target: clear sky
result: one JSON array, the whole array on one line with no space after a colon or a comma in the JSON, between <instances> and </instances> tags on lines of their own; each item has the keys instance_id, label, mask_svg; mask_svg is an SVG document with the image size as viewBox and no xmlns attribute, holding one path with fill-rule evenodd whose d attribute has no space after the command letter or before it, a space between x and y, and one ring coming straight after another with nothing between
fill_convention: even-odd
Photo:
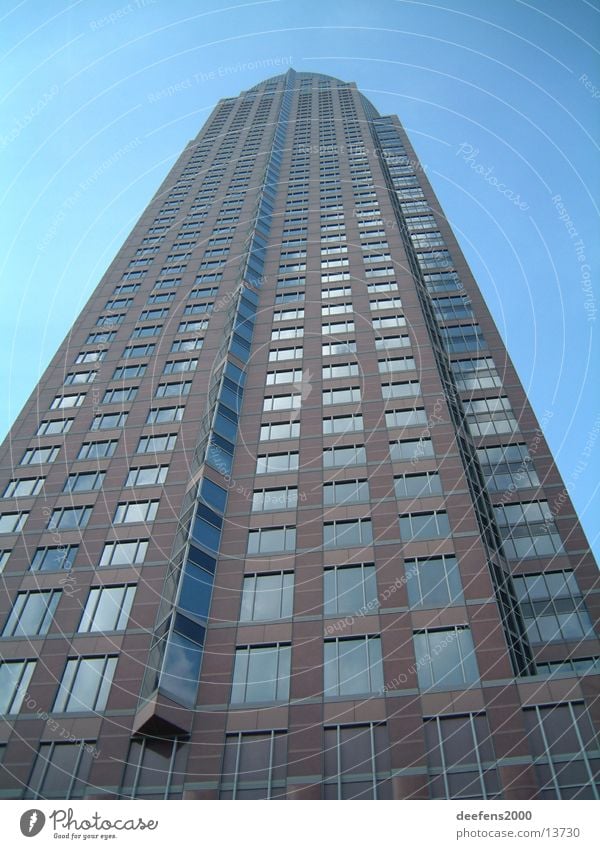
<instances>
[{"instance_id":1,"label":"clear sky","mask_svg":"<svg viewBox=\"0 0 600 849\"><path fill-rule=\"evenodd\" d=\"M102 274L186 142L196 135L215 103L289 67L325 73L357 83L382 114L398 113L413 141L483 291L549 441L590 540L600 548L598 496L600 437L598 330L600 323L597 144L600 116L600 0L504 0L482 3L477 0L369 0L263 0L237 3L220 0L4 0L0 5L0 183L2 236L0 333L1 435L6 432Z\"/></svg>"}]
</instances>

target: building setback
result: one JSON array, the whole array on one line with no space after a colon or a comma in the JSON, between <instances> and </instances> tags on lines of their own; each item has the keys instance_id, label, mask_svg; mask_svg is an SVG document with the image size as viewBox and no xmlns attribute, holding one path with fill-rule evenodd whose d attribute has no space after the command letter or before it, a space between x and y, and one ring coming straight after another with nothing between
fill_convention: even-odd
<instances>
[{"instance_id":1,"label":"building setback","mask_svg":"<svg viewBox=\"0 0 600 849\"><path fill-rule=\"evenodd\" d=\"M599 611L598 572L547 444L466 261L397 117L382 117L351 82L291 70L218 104L196 139L189 143L119 252L47 369L0 451L0 794L2 798L311 799L598 798L599 643L593 629Z\"/></svg>"}]
</instances>

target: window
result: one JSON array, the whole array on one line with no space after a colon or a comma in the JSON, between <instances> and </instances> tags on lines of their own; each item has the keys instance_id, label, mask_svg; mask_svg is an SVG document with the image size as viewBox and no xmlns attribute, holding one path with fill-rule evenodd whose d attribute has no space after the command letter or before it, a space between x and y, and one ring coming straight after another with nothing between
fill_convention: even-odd
<instances>
[{"instance_id":1,"label":"window","mask_svg":"<svg viewBox=\"0 0 600 849\"><path fill-rule=\"evenodd\" d=\"M108 413L95 415L90 427L91 430L111 429L121 427L126 423L128 412L118 412L116 413Z\"/></svg>"},{"instance_id":2,"label":"window","mask_svg":"<svg viewBox=\"0 0 600 849\"><path fill-rule=\"evenodd\" d=\"M405 565L409 603L413 607L435 608L463 602L461 579L456 558L452 555L443 555L434 557L407 559Z\"/></svg>"},{"instance_id":3,"label":"window","mask_svg":"<svg viewBox=\"0 0 600 849\"><path fill-rule=\"evenodd\" d=\"M288 328L277 328L272 330L270 339L273 341L284 339L299 338L303 337L304 333L303 327L292 327Z\"/></svg>"},{"instance_id":4,"label":"window","mask_svg":"<svg viewBox=\"0 0 600 849\"><path fill-rule=\"evenodd\" d=\"M175 445L177 436L176 434L166 434L157 436L141 436L135 453L154 453L164 451L169 451L173 449Z\"/></svg>"},{"instance_id":5,"label":"window","mask_svg":"<svg viewBox=\"0 0 600 849\"><path fill-rule=\"evenodd\" d=\"M2 573L10 556L12 552L10 549L6 549L2 550L0 548L0 574Z\"/></svg>"},{"instance_id":6,"label":"window","mask_svg":"<svg viewBox=\"0 0 600 849\"><path fill-rule=\"evenodd\" d=\"M183 352L197 350L201 349L203 346L204 338L189 338L188 340L178 339L174 340L171 346L171 352Z\"/></svg>"},{"instance_id":7,"label":"window","mask_svg":"<svg viewBox=\"0 0 600 849\"><path fill-rule=\"evenodd\" d=\"M131 741L125 767L124 777L120 791L120 797L139 799L165 799L182 798L182 792L175 791L175 784L183 787L184 769L184 760L187 748L183 741L177 738L167 739L156 737L143 737Z\"/></svg>"},{"instance_id":8,"label":"window","mask_svg":"<svg viewBox=\"0 0 600 849\"><path fill-rule=\"evenodd\" d=\"M333 303L323 304L321 307L321 316L329 316L339 314L351 313L354 311L352 302L348 302L346 303Z\"/></svg>"},{"instance_id":9,"label":"window","mask_svg":"<svg viewBox=\"0 0 600 849\"><path fill-rule=\"evenodd\" d=\"M398 348L410 347L411 344L409 335L392 335L381 337L375 339L375 350L386 350ZM401 360L379 360L379 370L382 374L388 371L415 369L414 359L410 358L404 358ZM404 367L400 366L395 367L393 366L385 367L382 365L386 362L396 363L403 362L407 363ZM411 360L413 365L408 365Z\"/></svg>"},{"instance_id":10,"label":"window","mask_svg":"<svg viewBox=\"0 0 600 849\"><path fill-rule=\"evenodd\" d=\"M28 689L36 664L36 660L25 660L21 661L12 661L0 662L0 717L12 714L18 714Z\"/></svg>"},{"instance_id":11,"label":"window","mask_svg":"<svg viewBox=\"0 0 600 849\"><path fill-rule=\"evenodd\" d=\"M449 326L440 328L440 334L444 345L448 353L476 352L487 348L487 344L483 336L480 326L476 324L471 325Z\"/></svg>"},{"instance_id":12,"label":"window","mask_svg":"<svg viewBox=\"0 0 600 849\"><path fill-rule=\"evenodd\" d=\"M137 539L124 542L111 542L105 544L100 561L100 566L118 566L138 564L143 562L145 557L148 545L148 540Z\"/></svg>"},{"instance_id":13,"label":"window","mask_svg":"<svg viewBox=\"0 0 600 849\"><path fill-rule=\"evenodd\" d=\"M360 546L370 545L373 541L371 519L353 519L355 520L341 521L325 522L323 527L324 541L324 547L328 549L333 548Z\"/></svg>"},{"instance_id":14,"label":"window","mask_svg":"<svg viewBox=\"0 0 600 849\"><path fill-rule=\"evenodd\" d=\"M382 692L384 685L380 637L371 635L353 638L325 640L324 649L324 697L343 696Z\"/></svg>"},{"instance_id":15,"label":"window","mask_svg":"<svg viewBox=\"0 0 600 849\"><path fill-rule=\"evenodd\" d=\"M248 555L263 554L268 554L290 551L294 551L296 546L296 528L293 526L282 526L284 527L265 528L250 530L248 536L248 542L247 551Z\"/></svg>"},{"instance_id":16,"label":"window","mask_svg":"<svg viewBox=\"0 0 600 849\"><path fill-rule=\"evenodd\" d=\"M147 344L127 345L122 353L123 358L135 358L148 356L152 356L156 346L152 342Z\"/></svg>"},{"instance_id":17,"label":"window","mask_svg":"<svg viewBox=\"0 0 600 849\"><path fill-rule=\"evenodd\" d=\"M92 511L92 506L71 507L66 507L54 509L52 513L47 526L49 530L69 530L86 527Z\"/></svg>"},{"instance_id":18,"label":"window","mask_svg":"<svg viewBox=\"0 0 600 849\"><path fill-rule=\"evenodd\" d=\"M494 492L524 488L535 488L541 483L535 470L526 445L518 444L503 445L478 449L477 454L488 490Z\"/></svg>"},{"instance_id":19,"label":"window","mask_svg":"<svg viewBox=\"0 0 600 849\"><path fill-rule=\"evenodd\" d=\"M513 581L529 638L533 643L543 643L560 640L579 640L594 636L593 627L580 590L572 571L556 571L514 576Z\"/></svg>"},{"instance_id":20,"label":"window","mask_svg":"<svg viewBox=\"0 0 600 849\"><path fill-rule=\"evenodd\" d=\"M322 356L333 356L341 354L356 353L356 342L353 340L348 340L341 342L329 342L322 345Z\"/></svg>"},{"instance_id":21,"label":"window","mask_svg":"<svg viewBox=\"0 0 600 849\"><path fill-rule=\"evenodd\" d=\"M23 797L34 799L64 799L82 798L87 787L86 783L93 757L94 749L90 742L81 741L74 743L41 743L33 769Z\"/></svg>"},{"instance_id":22,"label":"window","mask_svg":"<svg viewBox=\"0 0 600 849\"><path fill-rule=\"evenodd\" d=\"M182 421L185 406L174 406L172 407L167 407L151 408L146 419L146 424L156 424L169 422Z\"/></svg>"},{"instance_id":23,"label":"window","mask_svg":"<svg viewBox=\"0 0 600 849\"><path fill-rule=\"evenodd\" d=\"M285 731L268 731L259 733L238 732L226 735L220 793L219 799L271 799L286 796L287 752L287 736Z\"/></svg>"},{"instance_id":24,"label":"window","mask_svg":"<svg viewBox=\"0 0 600 849\"><path fill-rule=\"evenodd\" d=\"M507 397L499 397L497 398L487 398L463 402L467 423L472 436L485 436L493 434L513 433L518 426L509 401Z\"/></svg>"},{"instance_id":25,"label":"window","mask_svg":"<svg viewBox=\"0 0 600 849\"><path fill-rule=\"evenodd\" d=\"M294 471L298 469L298 460L299 456L298 452L288 452L286 453L281 453L265 455L259 455L257 458L256 475L281 472Z\"/></svg>"},{"instance_id":26,"label":"window","mask_svg":"<svg viewBox=\"0 0 600 849\"><path fill-rule=\"evenodd\" d=\"M391 781L389 777L390 763L390 745L386 727L383 723L365 723L349 725L339 725L324 728L324 799L392 799Z\"/></svg>"},{"instance_id":27,"label":"window","mask_svg":"<svg viewBox=\"0 0 600 849\"><path fill-rule=\"evenodd\" d=\"M323 501L324 505L342 505L352 503L363 502L369 500L369 488L367 480L343 480L323 484Z\"/></svg>"},{"instance_id":28,"label":"window","mask_svg":"<svg viewBox=\"0 0 600 849\"><path fill-rule=\"evenodd\" d=\"M249 575L244 575L240 617L240 622L274 620L291 617L293 608L293 572L274 572L273 573Z\"/></svg>"},{"instance_id":29,"label":"window","mask_svg":"<svg viewBox=\"0 0 600 849\"><path fill-rule=\"evenodd\" d=\"M385 416L386 424L388 428L401 428L418 426L427 424L427 416L424 408L420 407L414 409L402 410L398 410L386 411Z\"/></svg>"},{"instance_id":30,"label":"window","mask_svg":"<svg viewBox=\"0 0 600 849\"><path fill-rule=\"evenodd\" d=\"M60 546L41 547L37 549L34 556L30 567L32 571L54 571L71 568L75 559L78 549L78 545L66 545Z\"/></svg>"},{"instance_id":31,"label":"window","mask_svg":"<svg viewBox=\"0 0 600 849\"><path fill-rule=\"evenodd\" d=\"M155 396L156 398L169 397L184 396L188 395L191 389L192 383L191 381L178 381L180 382L166 383L159 383L156 389Z\"/></svg>"},{"instance_id":32,"label":"window","mask_svg":"<svg viewBox=\"0 0 600 849\"><path fill-rule=\"evenodd\" d=\"M534 502L510 504L494 507L506 557L513 559L532 557L548 556L563 551L563 546L550 508L547 501L532 501Z\"/></svg>"},{"instance_id":33,"label":"window","mask_svg":"<svg viewBox=\"0 0 600 849\"><path fill-rule=\"evenodd\" d=\"M108 343L114 341L116 336L116 332L112 331L101 331L97 332L94 332L88 335L87 339L85 344Z\"/></svg>"},{"instance_id":34,"label":"window","mask_svg":"<svg viewBox=\"0 0 600 849\"><path fill-rule=\"evenodd\" d=\"M455 377L456 384L458 389L464 391L480 389L496 388L501 386L501 380L494 363L493 359L488 357L474 359L458 360L452 361L450 364Z\"/></svg>"},{"instance_id":35,"label":"window","mask_svg":"<svg viewBox=\"0 0 600 849\"><path fill-rule=\"evenodd\" d=\"M434 299L432 302L435 318L439 321L469 319L473 319L473 311L469 300L461 295Z\"/></svg>"},{"instance_id":36,"label":"window","mask_svg":"<svg viewBox=\"0 0 600 849\"><path fill-rule=\"evenodd\" d=\"M341 364L322 366L322 379L331 379L355 376L359 374L359 368L357 363L345 363Z\"/></svg>"},{"instance_id":37,"label":"window","mask_svg":"<svg viewBox=\"0 0 600 849\"><path fill-rule=\"evenodd\" d=\"M132 502L123 502L118 504L113 521L114 524L131 523L150 522L155 519L158 508L159 500L152 501Z\"/></svg>"},{"instance_id":38,"label":"window","mask_svg":"<svg viewBox=\"0 0 600 849\"><path fill-rule=\"evenodd\" d=\"M130 366L121 366L116 368L112 377L113 380L124 380L141 377L145 374L147 367L145 364L138 364ZM121 399L115 399L118 400L129 400L136 396L134 394L130 396L125 396ZM102 403L109 403L106 399ZM124 390L128 392L132 390ZM113 403L114 401L109 402Z\"/></svg>"},{"instance_id":39,"label":"window","mask_svg":"<svg viewBox=\"0 0 600 849\"><path fill-rule=\"evenodd\" d=\"M403 382L385 384L382 385L382 397L386 400L397 398L410 397L420 395L421 391L421 387L419 381L409 381Z\"/></svg>"},{"instance_id":40,"label":"window","mask_svg":"<svg viewBox=\"0 0 600 849\"><path fill-rule=\"evenodd\" d=\"M396 477L394 478L396 498L420 498L443 494L442 493L441 481L437 472L425 472L418 474L408 474Z\"/></svg>"},{"instance_id":41,"label":"window","mask_svg":"<svg viewBox=\"0 0 600 849\"><path fill-rule=\"evenodd\" d=\"M304 308L296 308L294 309L290 309L277 311L273 313L273 321L281 321L303 319L304 317Z\"/></svg>"},{"instance_id":42,"label":"window","mask_svg":"<svg viewBox=\"0 0 600 849\"><path fill-rule=\"evenodd\" d=\"M390 457L393 462L400 461L411 461L414 465L420 458L431 458L435 456L431 440L422 438L417 440L403 440L390 443Z\"/></svg>"},{"instance_id":43,"label":"window","mask_svg":"<svg viewBox=\"0 0 600 849\"><path fill-rule=\"evenodd\" d=\"M29 514L28 512L13 512L9 513L0 513L0 534L13 533L18 533L23 527Z\"/></svg>"},{"instance_id":44,"label":"window","mask_svg":"<svg viewBox=\"0 0 600 849\"><path fill-rule=\"evenodd\" d=\"M414 639L417 673L420 688L424 690L435 688L459 689L478 680L478 671L471 632L468 626L455 626L450 628L425 630L414 633Z\"/></svg>"},{"instance_id":45,"label":"window","mask_svg":"<svg viewBox=\"0 0 600 849\"><path fill-rule=\"evenodd\" d=\"M431 797L435 799L491 799L500 797L500 788L493 745L486 715L481 713L466 713L468 714L438 716L425 719L424 726Z\"/></svg>"},{"instance_id":46,"label":"window","mask_svg":"<svg viewBox=\"0 0 600 849\"><path fill-rule=\"evenodd\" d=\"M283 348L271 350L270 349L268 358L269 362L282 361L293 359L301 359L303 356L303 348L299 347L297 348Z\"/></svg>"},{"instance_id":47,"label":"window","mask_svg":"<svg viewBox=\"0 0 600 849\"><path fill-rule=\"evenodd\" d=\"M107 441L84 442L77 456L77 460L96 459L107 458L112 457L118 444L117 440L105 440Z\"/></svg>"},{"instance_id":48,"label":"window","mask_svg":"<svg viewBox=\"0 0 600 849\"><path fill-rule=\"evenodd\" d=\"M339 434L363 431L363 418L361 414L353 414L348 416L342 416L328 417L323 419L323 434Z\"/></svg>"},{"instance_id":49,"label":"window","mask_svg":"<svg viewBox=\"0 0 600 849\"><path fill-rule=\"evenodd\" d=\"M323 464L325 468L340 467L344 467L350 465L357 465L366 464L366 451L364 445L350 445L346 446L340 446L323 449Z\"/></svg>"},{"instance_id":50,"label":"window","mask_svg":"<svg viewBox=\"0 0 600 849\"><path fill-rule=\"evenodd\" d=\"M130 469L125 482L125 486L141 486L161 484L165 482L168 470L168 465L157 465L145 467L135 467Z\"/></svg>"},{"instance_id":51,"label":"window","mask_svg":"<svg viewBox=\"0 0 600 849\"><path fill-rule=\"evenodd\" d=\"M145 325L147 326L135 327L133 330L131 336L133 339L150 337L159 335L162 330L162 325Z\"/></svg>"},{"instance_id":52,"label":"window","mask_svg":"<svg viewBox=\"0 0 600 849\"><path fill-rule=\"evenodd\" d=\"M523 709L528 741L534 761L537 777L542 786L540 798L547 799L599 799L599 792L595 778L598 768L598 746L597 737L588 713L583 702L573 701L564 703L539 706Z\"/></svg>"},{"instance_id":53,"label":"window","mask_svg":"<svg viewBox=\"0 0 600 849\"><path fill-rule=\"evenodd\" d=\"M50 406L51 410L71 408L81 406L85 398L85 393L82 393L74 395L66 395L56 396L53 400Z\"/></svg>"},{"instance_id":54,"label":"window","mask_svg":"<svg viewBox=\"0 0 600 849\"><path fill-rule=\"evenodd\" d=\"M299 409L301 405L301 394L288 394L288 395L266 396L263 401L263 411L268 412L276 410L280 410Z\"/></svg>"},{"instance_id":55,"label":"window","mask_svg":"<svg viewBox=\"0 0 600 849\"><path fill-rule=\"evenodd\" d=\"M72 372L67 374L64 381L64 385L69 385L84 384L93 382L97 374L97 371L86 371L82 372Z\"/></svg>"},{"instance_id":56,"label":"window","mask_svg":"<svg viewBox=\"0 0 600 849\"><path fill-rule=\"evenodd\" d=\"M451 533L447 515L445 511L432 511L434 512L412 513L400 516L400 534L403 541L415 541L429 539L449 537Z\"/></svg>"},{"instance_id":57,"label":"window","mask_svg":"<svg viewBox=\"0 0 600 849\"><path fill-rule=\"evenodd\" d=\"M302 380L302 369L293 369L291 370L283 370L271 372L268 372L266 378L266 385L272 385L290 383L300 383Z\"/></svg>"},{"instance_id":58,"label":"window","mask_svg":"<svg viewBox=\"0 0 600 849\"><path fill-rule=\"evenodd\" d=\"M53 617L61 595L61 590L48 590L43 591L19 592L8 617L2 632L2 637L33 637L47 634L52 623Z\"/></svg>"},{"instance_id":59,"label":"window","mask_svg":"<svg viewBox=\"0 0 600 849\"><path fill-rule=\"evenodd\" d=\"M322 325L322 335L334 335L352 332L354 332L355 328L354 321L346 320L347 321L327 323Z\"/></svg>"},{"instance_id":60,"label":"window","mask_svg":"<svg viewBox=\"0 0 600 849\"><path fill-rule=\"evenodd\" d=\"M296 509L298 498L298 491L297 487L284 487L269 489L257 490L253 491L252 512L268 512L273 510L290 509Z\"/></svg>"},{"instance_id":61,"label":"window","mask_svg":"<svg viewBox=\"0 0 600 849\"><path fill-rule=\"evenodd\" d=\"M135 593L135 585L122 585L118 586L91 588L87 600L78 629L79 632L103 632L116 631L125 629L130 613Z\"/></svg>"},{"instance_id":62,"label":"window","mask_svg":"<svg viewBox=\"0 0 600 849\"><path fill-rule=\"evenodd\" d=\"M164 374L172 374L191 371L197 369L198 359L185 359L183 360L172 360L166 362L163 371Z\"/></svg>"},{"instance_id":63,"label":"window","mask_svg":"<svg viewBox=\"0 0 600 849\"><path fill-rule=\"evenodd\" d=\"M379 298L369 301L370 311L376 311L402 307L402 302L400 298L396 297L397 298Z\"/></svg>"},{"instance_id":64,"label":"window","mask_svg":"<svg viewBox=\"0 0 600 849\"><path fill-rule=\"evenodd\" d=\"M41 422L35 435L51 435L67 433L70 429L74 420L73 418L69 418L65 419L61 419Z\"/></svg>"},{"instance_id":65,"label":"window","mask_svg":"<svg viewBox=\"0 0 600 849\"><path fill-rule=\"evenodd\" d=\"M324 614L333 616L343 614L360 614L378 610L379 604L377 590L375 565L371 563L353 565L330 568L325 568L323 588L324 602Z\"/></svg>"},{"instance_id":66,"label":"window","mask_svg":"<svg viewBox=\"0 0 600 849\"><path fill-rule=\"evenodd\" d=\"M97 656L69 658L66 665L53 708L53 712L101 712L105 710L109 692L117 662L117 656Z\"/></svg>"},{"instance_id":67,"label":"window","mask_svg":"<svg viewBox=\"0 0 600 849\"><path fill-rule=\"evenodd\" d=\"M8 484L3 494L4 498L12 497L16 498L34 496L38 494L44 486L45 477L38 477L36 478L30 478L12 479Z\"/></svg>"},{"instance_id":68,"label":"window","mask_svg":"<svg viewBox=\"0 0 600 849\"><path fill-rule=\"evenodd\" d=\"M236 649L233 676L231 703L236 704L259 702L287 701L289 697L289 685L291 654L291 645L283 643L278 644L240 647Z\"/></svg>"},{"instance_id":69,"label":"window","mask_svg":"<svg viewBox=\"0 0 600 849\"><path fill-rule=\"evenodd\" d=\"M322 391L322 401L323 405L328 405L344 403L357 403L361 401L361 392L359 387L349 387L351 388L327 389Z\"/></svg>"}]
</instances>

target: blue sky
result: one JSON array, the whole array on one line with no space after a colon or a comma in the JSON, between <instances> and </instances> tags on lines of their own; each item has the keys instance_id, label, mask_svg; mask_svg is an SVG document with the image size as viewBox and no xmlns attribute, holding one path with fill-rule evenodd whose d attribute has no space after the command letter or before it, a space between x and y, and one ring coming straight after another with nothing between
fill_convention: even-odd
<instances>
[{"instance_id":1,"label":"blue sky","mask_svg":"<svg viewBox=\"0 0 600 849\"><path fill-rule=\"evenodd\" d=\"M194 137L219 97L229 97L286 68L318 71L356 82L383 114L398 113L413 141L483 291L549 441L590 540L600 547L597 496L600 463L600 416L597 327L600 322L597 141L600 117L600 64L593 34L599 31L600 3L586 0L484 3L468 0L443 0L439 4L401 0L302 0L226 3L215 0L78 0L30 0L5 2L0 6L0 70L5 92L0 101L0 192L5 250L1 259L0 364L1 395L0 432L3 437L108 264L188 139Z\"/></svg>"}]
</instances>

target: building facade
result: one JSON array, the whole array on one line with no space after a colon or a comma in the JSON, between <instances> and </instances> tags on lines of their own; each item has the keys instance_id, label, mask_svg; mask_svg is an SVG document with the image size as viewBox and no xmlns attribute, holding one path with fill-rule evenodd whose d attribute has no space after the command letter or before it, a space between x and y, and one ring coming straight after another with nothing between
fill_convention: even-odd
<instances>
[{"instance_id":1,"label":"building facade","mask_svg":"<svg viewBox=\"0 0 600 849\"><path fill-rule=\"evenodd\" d=\"M218 104L196 139L188 144L89 300L6 439L0 454L0 796L4 798L308 799L599 798L599 750L598 571L539 426L464 257L397 117L382 117L354 85L323 75L290 71Z\"/></svg>"}]
</instances>

